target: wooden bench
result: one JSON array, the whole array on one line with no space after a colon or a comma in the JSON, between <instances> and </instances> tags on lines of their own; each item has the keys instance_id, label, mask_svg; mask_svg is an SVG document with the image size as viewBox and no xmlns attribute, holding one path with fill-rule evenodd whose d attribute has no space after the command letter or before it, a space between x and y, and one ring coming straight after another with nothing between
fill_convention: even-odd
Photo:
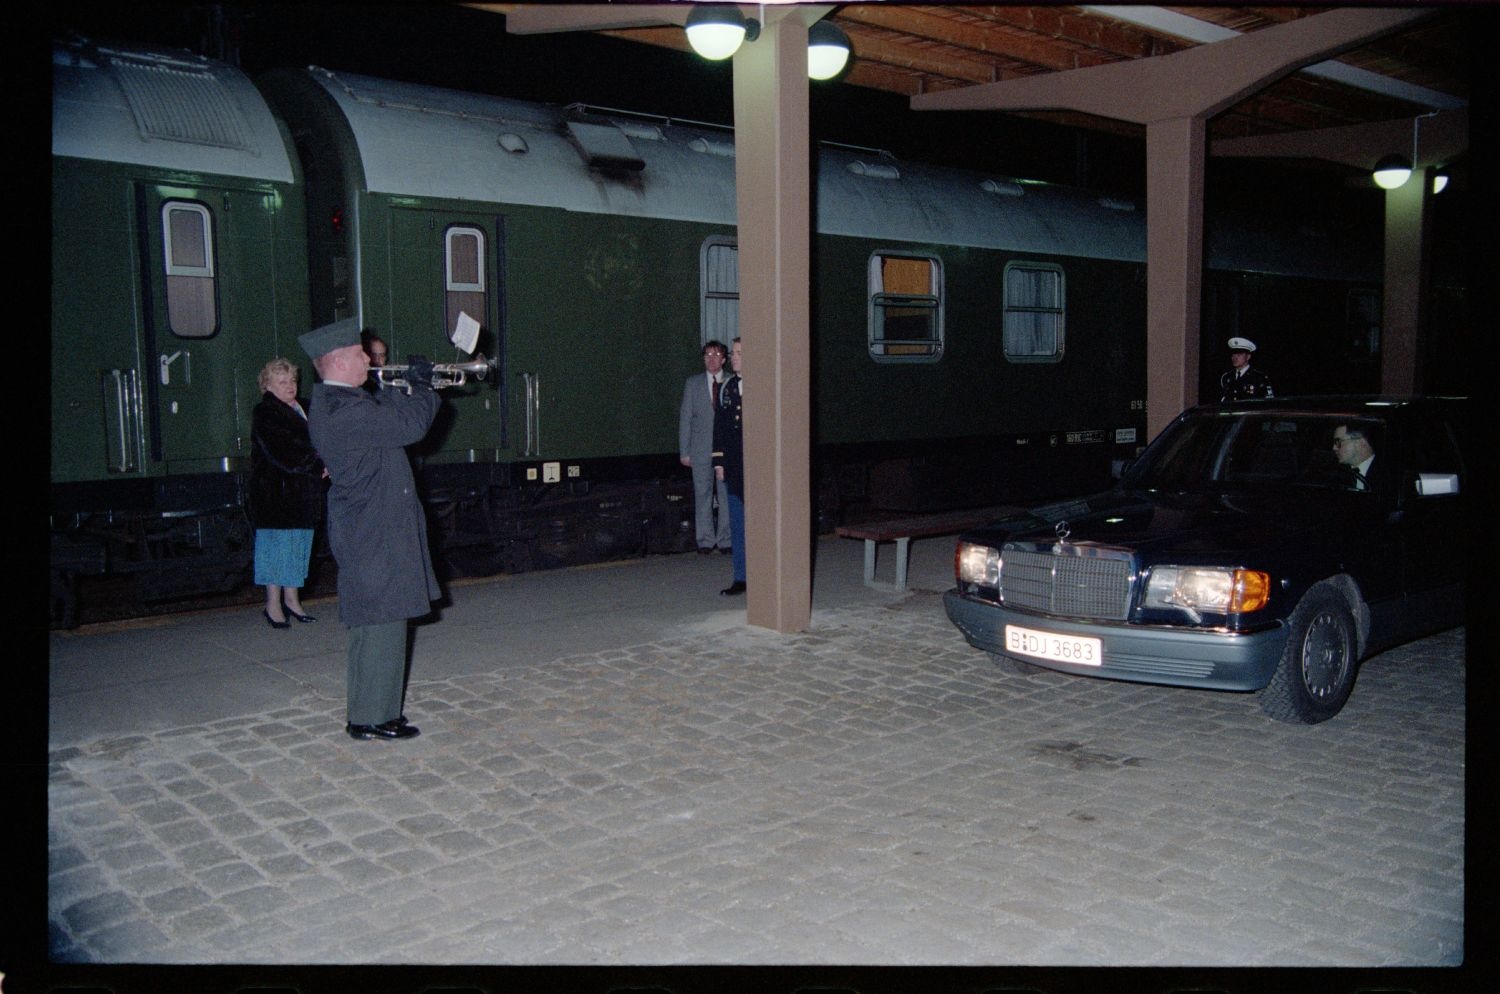
<instances>
[{"instance_id":1,"label":"wooden bench","mask_svg":"<svg viewBox=\"0 0 1500 994\"><path fill-rule=\"evenodd\" d=\"M1020 509L1010 506L993 507L950 511L878 520L835 527L837 536L864 540L864 582L867 586L898 591L906 590L909 558L909 544L911 539L958 533L1002 518ZM876 551L879 542L896 542L895 583L890 585L875 581Z\"/></svg>"}]
</instances>

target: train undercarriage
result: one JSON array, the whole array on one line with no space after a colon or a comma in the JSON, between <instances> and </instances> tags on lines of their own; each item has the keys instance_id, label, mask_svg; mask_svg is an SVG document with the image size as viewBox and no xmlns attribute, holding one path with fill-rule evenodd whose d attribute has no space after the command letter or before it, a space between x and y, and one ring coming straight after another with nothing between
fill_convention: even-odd
<instances>
[{"instance_id":1,"label":"train undercarriage","mask_svg":"<svg viewBox=\"0 0 1500 994\"><path fill-rule=\"evenodd\" d=\"M252 603L259 595L253 585L254 529L243 508L244 474L173 477L169 482L132 481L120 489L97 485L54 493L54 506L73 508L53 515L49 566L50 626L60 628L229 603ZM641 460L608 460L590 466L590 477L543 485L520 483L521 468L497 463L434 464L418 467L436 567L442 579L510 574L692 550L695 546L692 483L673 455ZM1097 489L1109 483L1109 446L1097 445L1060 450L1044 438L1008 437L924 443L919 452L882 444L825 448L817 451L813 511L817 533L826 533L852 515L923 512L1024 501ZM306 592L314 596L335 591L336 565L319 528ZM89 502L111 508L102 512L84 509Z\"/></svg>"}]
</instances>

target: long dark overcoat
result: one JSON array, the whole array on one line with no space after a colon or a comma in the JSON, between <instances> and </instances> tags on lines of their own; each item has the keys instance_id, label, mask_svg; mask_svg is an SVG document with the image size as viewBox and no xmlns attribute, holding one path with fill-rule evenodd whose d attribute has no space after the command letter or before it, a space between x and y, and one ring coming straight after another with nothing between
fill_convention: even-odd
<instances>
[{"instance_id":1,"label":"long dark overcoat","mask_svg":"<svg viewBox=\"0 0 1500 994\"><path fill-rule=\"evenodd\" d=\"M430 559L425 518L404 447L420 440L428 431L442 402L433 390L417 389L410 395L391 388L372 395L363 389L319 383L313 389L309 413L311 439L329 469L331 484L328 496L328 540L338 566L339 619L352 628L381 624L426 615L441 592Z\"/></svg>"},{"instance_id":2,"label":"long dark overcoat","mask_svg":"<svg viewBox=\"0 0 1500 994\"><path fill-rule=\"evenodd\" d=\"M248 508L252 523L258 528L277 529L312 529L323 520L324 496L323 463L311 442L307 420L294 408L267 392L253 410L251 468Z\"/></svg>"}]
</instances>

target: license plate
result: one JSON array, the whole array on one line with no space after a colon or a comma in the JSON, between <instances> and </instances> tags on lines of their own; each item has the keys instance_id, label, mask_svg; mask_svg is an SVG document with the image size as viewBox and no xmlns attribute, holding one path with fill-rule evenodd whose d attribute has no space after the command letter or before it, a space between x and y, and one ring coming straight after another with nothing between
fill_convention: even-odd
<instances>
[{"instance_id":1,"label":"license plate","mask_svg":"<svg viewBox=\"0 0 1500 994\"><path fill-rule=\"evenodd\" d=\"M1102 643L1097 638L1062 635L1013 625L1005 625L1005 650L1010 653L1061 662L1097 666L1102 665Z\"/></svg>"}]
</instances>

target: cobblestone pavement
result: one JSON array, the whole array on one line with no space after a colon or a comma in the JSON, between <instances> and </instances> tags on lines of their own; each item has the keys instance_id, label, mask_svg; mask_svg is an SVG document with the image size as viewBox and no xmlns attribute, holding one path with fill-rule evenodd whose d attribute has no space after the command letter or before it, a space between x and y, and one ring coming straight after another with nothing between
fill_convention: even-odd
<instances>
[{"instance_id":1,"label":"cobblestone pavement","mask_svg":"<svg viewBox=\"0 0 1500 994\"><path fill-rule=\"evenodd\" d=\"M405 743L353 742L342 734L342 698L316 691L268 712L58 745L50 753L48 910L52 959L63 963L596 964L1028 964L1450 966L1464 962L1464 631L1451 631L1369 660L1344 714L1318 727L1289 726L1262 718L1251 697L1001 671L948 624L935 589L900 597L816 613L812 630L792 637L730 623L710 641L687 635L434 679L414 668L407 710L424 735Z\"/></svg>"}]
</instances>

